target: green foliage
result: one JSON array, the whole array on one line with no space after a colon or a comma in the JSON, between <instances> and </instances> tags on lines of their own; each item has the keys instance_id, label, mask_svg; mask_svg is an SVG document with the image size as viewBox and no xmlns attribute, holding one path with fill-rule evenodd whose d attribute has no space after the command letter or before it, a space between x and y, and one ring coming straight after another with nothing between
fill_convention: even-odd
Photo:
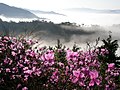
<instances>
[{"instance_id":1,"label":"green foliage","mask_svg":"<svg viewBox=\"0 0 120 90\"><path fill-rule=\"evenodd\" d=\"M110 34L109 37L105 40L106 39L101 40L103 41L103 46L102 44L101 48L104 48L108 50L108 54L106 54L107 60L106 62L109 63L115 63L115 64L118 68L120 66L120 62L117 61L120 59L120 56L119 58L116 54L116 52L119 46L118 44L118 40L112 40L112 36Z\"/></svg>"},{"instance_id":2,"label":"green foliage","mask_svg":"<svg viewBox=\"0 0 120 90\"><path fill-rule=\"evenodd\" d=\"M56 47L57 49L61 49L62 47L62 43L61 45L59 38L57 41L57 46Z\"/></svg>"},{"instance_id":3,"label":"green foliage","mask_svg":"<svg viewBox=\"0 0 120 90\"><path fill-rule=\"evenodd\" d=\"M109 52L104 56L100 55L98 55L99 61L103 61L100 63L102 63L100 69L102 71L100 71L103 78L104 78L105 78L105 70L107 69L106 65L107 67L107 64L112 63L114 63L116 67L120 68L120 61L117 60L120 60L120 56L117 56L116 52L119 47L118 42L118 40L112 40L112 36L110 34L109 37L106 39L101 40L103 41L103 45L98 49L102 49L100 48L105 49ZM116 87L120 88L119 84L120 86L120 76L116 76L118 77L115 77L115 84L116 82L118 86ZM103 87L105 82L106 84L106 80L104 79L103 79L102 83L103 81Z\"/></svg>"},{"instance_id":4,"label":"green foliage","mask_svg":"<svg viewBox=\"0 0 120 90\"><path fill-rule=\"evenodd\" d=\"M57 41L57 44L55 52L55 61L56 59L58 63L59 62L65 63L66 62L67 64L66 59L65 45L63 48L62 43L61 45L59 38Z\"/></svg>"},{"instance_id":5,"label":"green foliage","mask_svg":"<svg viewBox=\"0 0 120 90\"><path fill-rule=\"evenodd\" d=\"M77 43L75 43L72 50L75 52L79 50L80 48L75 44Z\"/></svg>"}]
</instances>

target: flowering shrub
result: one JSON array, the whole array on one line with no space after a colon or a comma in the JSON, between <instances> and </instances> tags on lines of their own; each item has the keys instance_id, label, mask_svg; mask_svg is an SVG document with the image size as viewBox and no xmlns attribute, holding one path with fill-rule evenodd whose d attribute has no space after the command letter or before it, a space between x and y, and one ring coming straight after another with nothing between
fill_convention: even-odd
<instances>
[{"instance_id":1,"label":"flowering shrub","mask_svg":"<svg viewBox=\"0 0 120 90\"><path fill-rule=\"evenodd\" d=\"M100 90L98 89L107 90L116 90L118 87L118 83L116 82L116 78L120 79L120 68L116 67L114 63L110 63L104 62L106 55L110 53L107 49L103 48L93 50L83 51L77 50L75 51L70 49L62 48L43 48L37 49L37 53L36 51L32 49L32 45L36 43L31 40L19 39L12 37L11 37L4 36L0 38L0 90L92 90Z\"/></svg>"}]
</instances>

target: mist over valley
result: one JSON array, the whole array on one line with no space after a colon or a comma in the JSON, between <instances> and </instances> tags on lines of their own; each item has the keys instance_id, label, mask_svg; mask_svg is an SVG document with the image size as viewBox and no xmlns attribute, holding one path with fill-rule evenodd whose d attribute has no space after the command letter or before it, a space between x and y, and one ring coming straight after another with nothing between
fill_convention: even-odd
<instances>
[{"instance_id":1,"label":"mist over valley","mask_svg":"<svg viewBox=\"0 0 120 90\"><path fill-rule=\"evenodd\" d=\"M42 43L39 45L44 46L44 45L51 46L49 45L55 46L57 42L58 39L60 39L61 43L70 47L74 45L74 43L79 44L85 46L86 44L86 42L94 43L97 38L100 37L101 40L107 37L110 31L114 40L115 39L120 40L119 36L120 32L120 11L119 9L113 10L100 10L88 8L71 8L54 11L48 11L36 10L19 8L12 6L7 5L2 3L0 3L0 19L1 17L0 24L0 29L1 33L12 34L10 35L17 36L21 34L26 34L26 38L36 38ZM13 33L14 31L14 35Z\"/></svg>"}]
</instances>

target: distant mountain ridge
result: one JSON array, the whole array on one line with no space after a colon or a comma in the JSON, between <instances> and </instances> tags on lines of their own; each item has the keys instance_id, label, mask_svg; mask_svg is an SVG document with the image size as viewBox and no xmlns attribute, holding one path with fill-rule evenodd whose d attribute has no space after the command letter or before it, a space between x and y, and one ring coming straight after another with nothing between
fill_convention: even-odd
<instances>
[{"instance_id":1,"label":"distant mountain ridge","mask_svg":"<svg viewBox=\"0 0 120 90\"><path fill-rule=\"evenodd\" d=\"M24 9L11 6L7 5L3 3L0 3L0 15L2 15L6 17L13 18L30 18L28 19L35 18L39 18L39 17L29 11Z\"/></svg>"},{"instance_id":2,"label":"distant mountain ridge","mask_svg":"<svg viewBox=\"0 0 120 90\"><path fill-rule=\"evenodd\" d=\"M66 15L52 11L46 11L34 10L29 10L30 12L38 14L52 14L59 15L66 16Z\"/></svg>"},{"instance_id":3,"label":"distant mountain ridge","mask_svg":"<svg viewBox=\"0 0 120 90\"><path fill-rule=\"evenodd\" d=\"M100 9L102 10L88 8L70 8L65 10L68 10L73 11L82 12L95 13L99 13L112 14L120 14L120 9L111 9L113 10L109 9L102 9L104 10Z\"/></svg>"}]
</instances>

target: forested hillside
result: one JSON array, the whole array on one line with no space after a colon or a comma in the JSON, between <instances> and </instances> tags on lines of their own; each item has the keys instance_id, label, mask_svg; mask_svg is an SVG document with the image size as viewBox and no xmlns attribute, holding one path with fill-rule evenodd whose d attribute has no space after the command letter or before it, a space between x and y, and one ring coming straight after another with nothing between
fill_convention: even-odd
<instances>
[{"instance_id":1,"label":"forested hillside","mask_svg":"<svg viewBox=\"0 0 120 90\"><path fill-rule=\"evenodd\" d=\"M43 36L41 37L57 38L62 38L66 40L66 41L70 41L69 40L72 35L91 35L95 33L97 32L93 30L91 31L85 31L85 30L81 28L77 28L79 27L75 25L72 25L72 23L68 24L67 22L63 24L64 23L58 24L54 24L53 22L41 21L24 22L20 22L18 23L10 21L12 22L8 22L0 20L0 30L1 34L10 35L10 34L15 35L26 33L26 34L31 33L35 33L36 35L36 36L40 37L41 34ZM66 26L68 27L65 27Z\"/></svg>"}]
</instances>

